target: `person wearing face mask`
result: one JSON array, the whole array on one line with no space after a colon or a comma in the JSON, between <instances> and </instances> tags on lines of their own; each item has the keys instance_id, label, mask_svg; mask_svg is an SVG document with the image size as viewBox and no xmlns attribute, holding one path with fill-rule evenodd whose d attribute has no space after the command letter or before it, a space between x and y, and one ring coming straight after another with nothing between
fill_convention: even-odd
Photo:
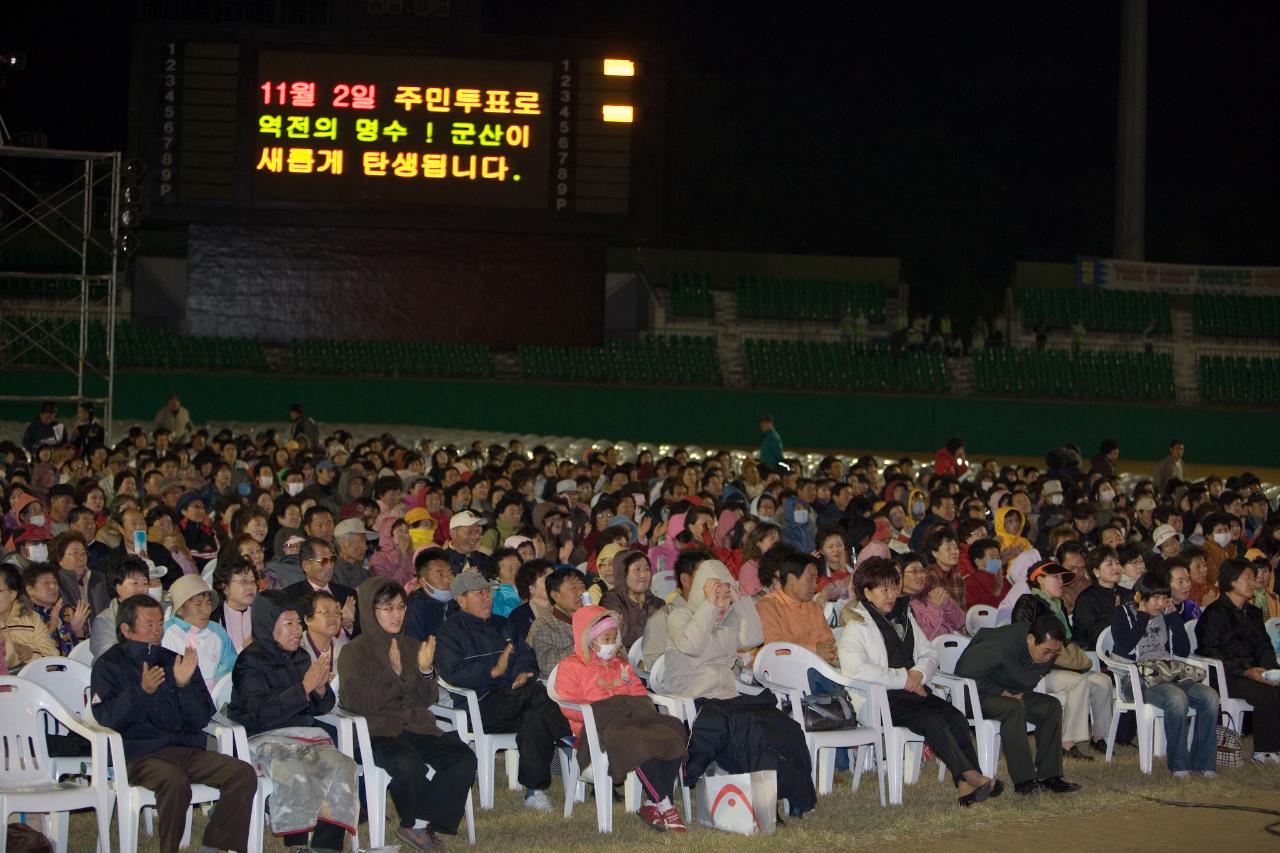
<instances>
[{"instance_id":1,"label":"person wearing face mask","mask_svg":"<svg viewBox=\"0 0 1280 853\"><path fill-rule=\"evenodd\" d=\"M575 643L573 652L562 659L556 668L555 691L562 702L591 705L602 747L609 757L609 772L615 784L620 784L634 769L644 790L644 801L637 815L657 831L683 832L687 829L673 802L681 765L687 757L687 729L678 719L658 713L647 695L646 687L627 660L616 615L601 606L583 607L573 615L572 626ZM574 735L581 736L583 721L580 711L561 707ZM578 749L579 764L584 769L591 758L588 749Z\"/></svg>"},{"instance_id":2,"label":"person wearing face mask","mask_svg":"<svg viewBox=\"0 0 1280 853\"><path fill-rule=\"evenodd\" d=\"M996 540L984 537L962 545L960 566L964 577L966 602L970 607L981 604L997 608L1005 589L1004 565L999 544Z\"/></svg>"},{"instance_id":3,"label":"person wearing face mask","mask_svg":"<svg viewBox=\"0 0 1280 853\"><path fill-rule=\"evenodd\" d=\"M457 612L458 607L449 588L454 575L447 553L440 548L427 548L417 551L414 562L418 585L408 598L405 633L412 638L423 641L436 634L443 623Z\"/></svg>"},{"instance_id":4,"label":"person wearing face mask","mask_svg":"<svg viewBox=\"0 0 1280 853\"><path fill-rule=\"evenodd\" d=\"M12 541L13 552L3 559L5 563L14 566L21 571L33 564L46 562L49 558L49 543L53 538L43 526L23 525L14 535Z\"/></svg>"},{"instance_id":5,"label":"person wearing face mask","mask_svg":"<svg viewBox=\"0 0 1280 853\"><path fill-rule=\"evenodd\" d=\"M805 499L803 490L799 492L788 494L785 490L782 494L781 507L776 518L782 529L782 540L801 551L810 552L814 550L817 530L816 513L811 510L810 502ZM816 493L816 487L810 490Z\"/></svg>"},{"instance_id":6,"label":"person wearing face mask","mask_svg":"<svg viewBox=\"0 0 1280 853\"><path fill-rule=\"evenodd\" d=\"M1117 556L1121 563L1122 574L1118 581L1118 586L1123 590L1131 590L1140 576L1147 571L1148 566L1141 546L1133 544L1126 544L1117 549Z\"/></svg>"},{"instance_id":7,"label":"person wearing face mask","mask_svg":"<svg viewBox=\"0 0 1280 853\"><path fill-rule=\"evenodd\" d=\"M1204 556L1208 571L1206 581L1209 588L1216 585L1220 566L1228 559L1237 558L1236 544L1232 541L1231 528L1232 516L1221 512L1207 515L1202 523L1207 534L1204 543Z\"/></svg>"},{"instance_id":8,"label":"person wearing face mask","mask_svg":"<svg viewBox=\"0 0 1280 853\"><path fill-rule=\"evenodd\" d=\"M1048 530L1066 523L1066 513L1064 505L1065 498L1061 481L1054 479L1049 479L1042 482L1040 493L1040 513L1038 525L1039 534L1043 534Z\"/></svg>"},{"instance_id":9,"label":"person wearing face mask","mask_svg":"<svg viewBox=\"0 0 1280 853\"><path fill-rule=\"evenodd\" d=\"M11 513L16 520L19 528L29 526L40 528L47 533L49 540L53 538L48 517L45 511L43 501L31 494L24 491L13 498Z\"/></svg>"},{"instance_id":10,"label":"person wearing face mask","mask_svg":"<svg viewBox=\"0 0 1280 853\"><path fill-rule=\"evenodd\" d=\"M332 651L313 660L302 647L303 623L297 606L280 591L268 590L256 598L252 606L253 642L235 659L232 694L226 713L231 720L245 727L252 759L274 783L269 800L272 833L283 837L284 846L342 850L348 833L355 833L359 815L358 767L353 760L332 746L336 733L315 718L333 710L336 700L330 685L333 675Z\"/></svg>"}]
</instances>

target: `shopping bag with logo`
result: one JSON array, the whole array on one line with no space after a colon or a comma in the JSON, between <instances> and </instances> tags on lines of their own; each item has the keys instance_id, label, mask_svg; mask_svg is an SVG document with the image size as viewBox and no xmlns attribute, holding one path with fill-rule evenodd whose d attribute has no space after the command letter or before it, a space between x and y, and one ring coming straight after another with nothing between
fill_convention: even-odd
<instances>
[{"instance_id":1,"label":"shopping bag with logo","mask_svg":"<svg viewBox=\"0 0 1280 853\"><path fill-rule=\"evenodd\" d=\"M775 770L738 774L706 775L699 778L696 791L698 821L705 826L745 835L771 834L775 831L777 802L777 782Z\"/></svg>"}]
</instances>

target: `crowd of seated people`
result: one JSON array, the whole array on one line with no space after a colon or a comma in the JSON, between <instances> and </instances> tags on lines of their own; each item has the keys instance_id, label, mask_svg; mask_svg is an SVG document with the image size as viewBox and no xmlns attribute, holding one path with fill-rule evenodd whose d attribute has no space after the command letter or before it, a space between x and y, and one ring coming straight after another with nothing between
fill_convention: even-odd
<instances>
[{"instance_id":1,"label":"crowd of seated people","mask_svg":"<svg viewBox=\"0 0 1280 853\"><path fill-rule=\"evenodd\" d=\"M789 643L809 650L843 677L885 686L894 720L917 733L947 767L964 806L1000 796L1004 782L980 769L964 712L941 698L936 640L959 635L968 642L953 674L973 679L982 713L999 724L1010 778L1017 793L1070 792L1069 767L1107 750L1115 692L1132 689L1093 656L1105 636L1117 657L1182 676L1146 686L1147 701L1162 708L1173 774L1214 773L1213 738L1221 692L1248 701L1253 762L1280 763L1280 668L1266 621L1279 615L1280 518L1252 474L1188 481L1169 463L1162 480L1118 476L1114 441L1088 463L1072 445L1052 450L1043 466L968 465L962 441L950 441L932 466L901 459L759 460L723 451L696 458L683 449L623 459L617 447L564 459L542 446L403 444L391 436L318 435L296 423L291 433L132 428L116 445L35 429L32 446L0 441L0 673L87 646L101 722L122 730L131 773L149 787L180 779L226 786L206 844L242 851L247 823L224 815L244 798L244 770L205 753L202 735L219 682L230 678L229 716L244 726L281 799L274 828L292 844L338 848L359 819L344 799L358 783L322 718L337 706L369 718L375 761L389 772L402 843L427 850L457 831L477 766L470 750L438 726L429 709L454 689L476 691L485 729L515 735L526 808L547 812L556 751L581 747L581 717L561 709L544 684L557 671L563 701L599 703L602 738L616 749L615 780L635 769L644 785L640 819L662 831L684 831L672 792L708 767L757 769L775 755L780 795L799 816L817 804L803 730L753 678L752 657L766 643ZM656 718L645 700L646 689L687 699L697 713L690 719ZM162 848L176 841L182 797L160 797ZM323 770L323 792L293 790L291 770L303 761ZM1223 661L1224 683L1195 677L1194 653ZM993 615L971 638L967 617L974 605ZM814 672L810 689L829 693L840 684ZM1133 740L1132 720L1115 725L1120 742ZM1187 747L1189 708L1197 712Z\"/></svg>"}]
</instances>

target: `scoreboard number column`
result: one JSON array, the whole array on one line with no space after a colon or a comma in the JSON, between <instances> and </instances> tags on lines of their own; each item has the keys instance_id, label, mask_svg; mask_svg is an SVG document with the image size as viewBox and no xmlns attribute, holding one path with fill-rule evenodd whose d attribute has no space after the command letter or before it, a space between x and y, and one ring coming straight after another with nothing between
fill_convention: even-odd
<instances>
[{"instance_id":1,"label":"scoreboard number column","mask_svg":"<svg viewBox=\"0 0 1280 853\"><path fill-rule=\"evenodd\" d=\"M574 152L572 135L575 74L574 62L569 59L562 59L558 64L555 100L556 106L556 130L554 152L553 210L557 213L571 213L573 208L571 190L573 183Z\"/></svg>"},{"instance_id":2,"label":"scoreboard number column","mask_svg":"<svg viewBox=\"0 0 1280 853\"><path fill-rule=\"evenodd\" d=\"M169 41L163 54L162 85L162 116L160 140L160 164L158 193L161 200L172 205L175 199L173 190L177 149L179 60L177 44Z\"/></svg>"}]
</instances>

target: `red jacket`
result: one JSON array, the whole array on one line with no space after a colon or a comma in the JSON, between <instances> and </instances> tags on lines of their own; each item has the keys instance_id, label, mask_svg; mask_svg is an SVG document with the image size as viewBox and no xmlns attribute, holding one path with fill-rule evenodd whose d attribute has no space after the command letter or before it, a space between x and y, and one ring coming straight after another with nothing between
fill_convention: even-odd
<instances>
[{"instance_id":1,"label":"red jacket","mask_svg":"<svg viewBox=\"0 0 1280 853\"><path fill-rule=\"evenodd\" d=\"M1001 577L976 568L969 554L969 544L960 545L960 556L957 568L964 580L967 603L969 607L980 604L998 607L1006 590Z\"/></svg>"}]
</instances>

